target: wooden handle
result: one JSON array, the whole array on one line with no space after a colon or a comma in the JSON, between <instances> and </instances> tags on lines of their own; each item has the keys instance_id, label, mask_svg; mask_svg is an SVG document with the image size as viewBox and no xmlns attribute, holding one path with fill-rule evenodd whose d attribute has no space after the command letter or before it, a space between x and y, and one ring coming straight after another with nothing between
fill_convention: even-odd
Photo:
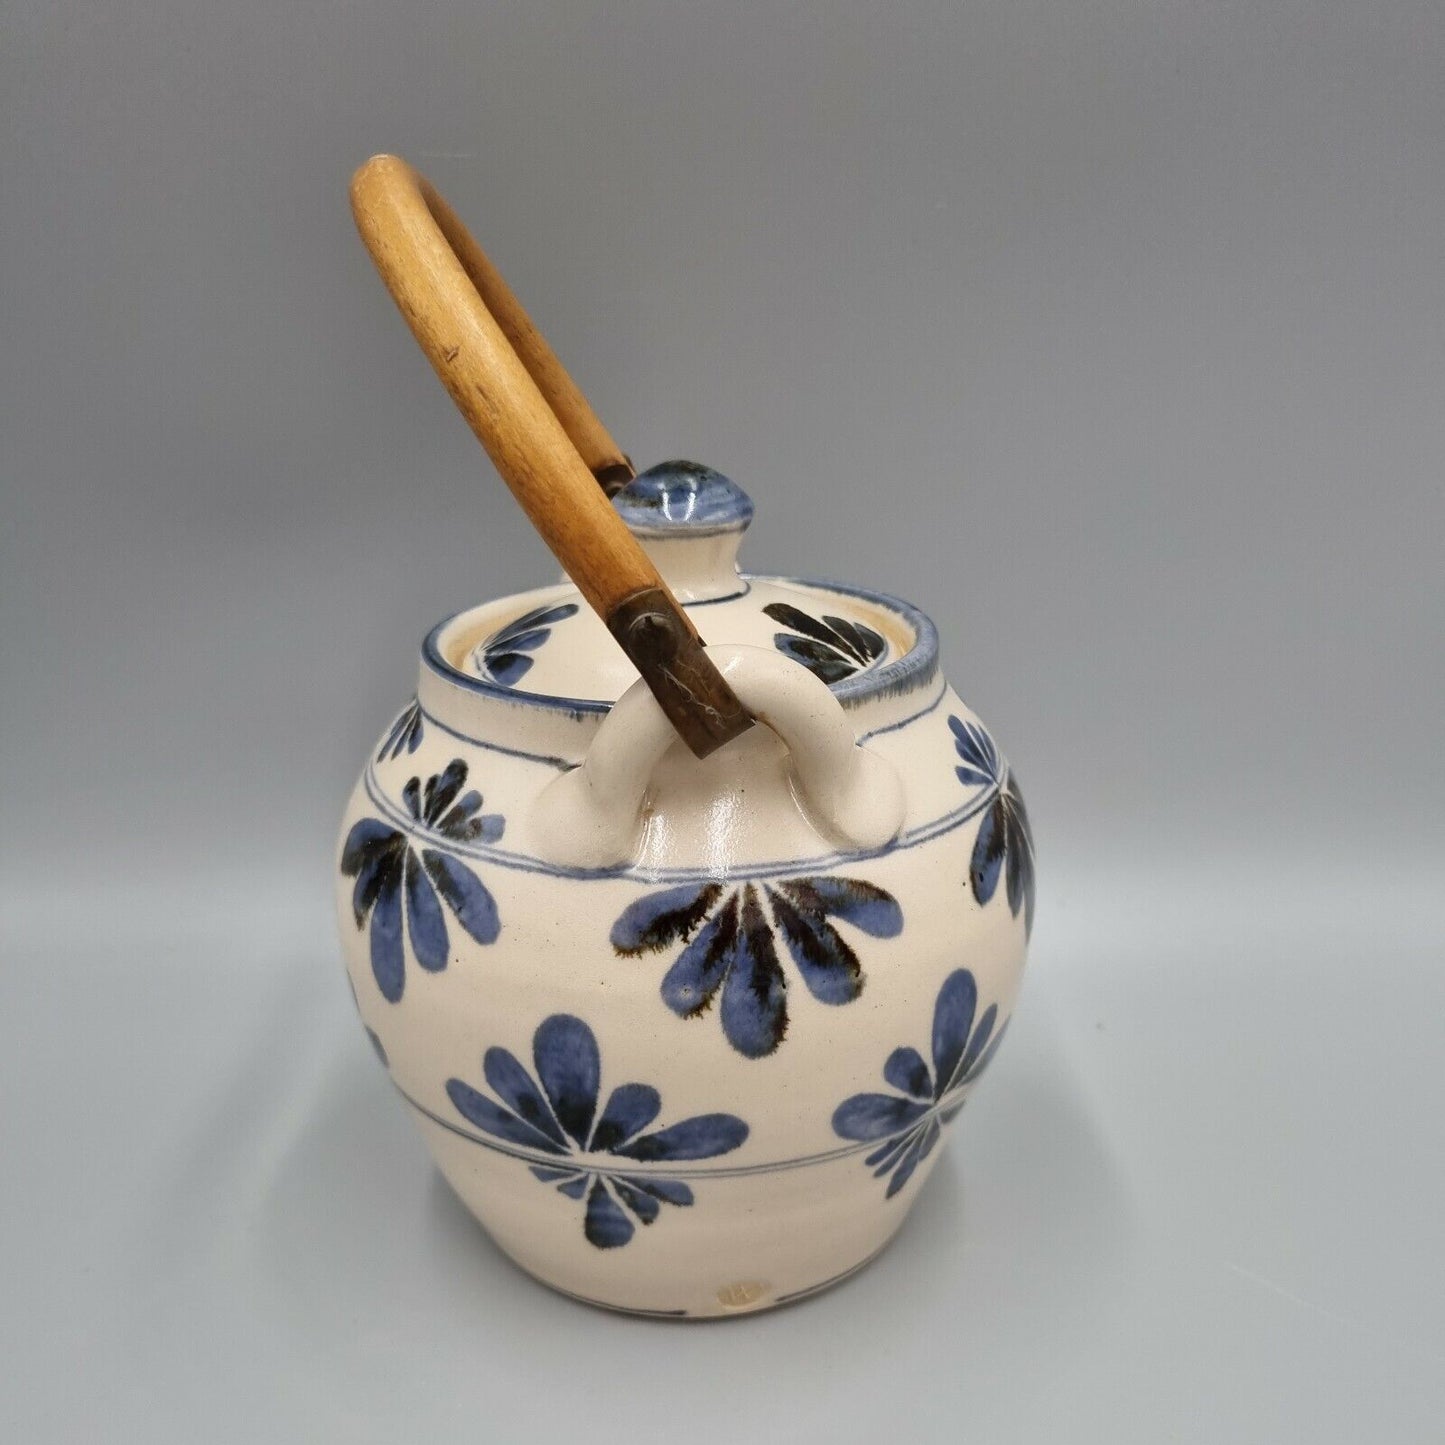
<instances>
[{"instance_id":1,"label":"wooden handle","mask_svg":"<svg viewBox=\"0 0 1445 1445\"><path fill-rule=\"evenodd\" d=\"M472 237L428 181L396 156L380 155L363 164L351 181L351 201L356 224L382 279L441 380L528 516L591 606L603 617L695 754L702 757L751 725L751 720L703 650L699 636L646 554L618 516L598 481L632 474L630 465Z\"/></svg>"},{"instance_id":2,"label":"wooden handle","mask_svg":"<svg viewBox=\"0 0 1445 1445\"><path fill-rule=\"evenodd\" d=\"M394 157L378 156L358 173L357 182L373 167L384 176L389 169L409 172L430 214L486 307L590 471L610 497L635 475L631 461L618 446L496 268L443 197L421 176ZM353 205L361 208L353 186Z\"/></svg>"}]
</instances>

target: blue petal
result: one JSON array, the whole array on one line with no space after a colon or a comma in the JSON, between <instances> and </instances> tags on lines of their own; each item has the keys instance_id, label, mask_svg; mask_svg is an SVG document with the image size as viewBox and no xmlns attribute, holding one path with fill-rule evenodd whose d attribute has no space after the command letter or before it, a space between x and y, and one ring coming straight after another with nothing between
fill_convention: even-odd
<instances>
[{"instance_id":1,"label":"blue petal","mask_svg":"<svg viewBox=\"0 0 1445 1445\"><path fill-rule=\"evenodd\" d=\"M988 1044L998 1015L997 1004L990 1004L979 1019L970 1039L968 1046L957 1067L957 1078L950 1080L943 1092L957 1083L967 1080L974 1074L975 1067Z\"/></svg>"},{"instance_id":2,"label":"blue petal","mask_svg":"<svg viewBox=\"0 0 1445 1445\"><path fill-rule=\"evenodd\" d=\"M741 1118L725 1113L714 1113L689 1118L656 1132L639 1137L614 1149L614 1154L644 1161L705 1159L725 1154L739 1147L748 1137L749 1127Z\"/></svg>"},{"instance_id":3,"label":"blue petal","mask_svg":"<svg viewBox=\"0 0 1445 1445\"><path fill-rule=\"evenodd\" d=\"M445 968L448 961L448 941L444 917L434 889L422 870L413 852L409 848L406 855L405 874L406 904L412 947L418 963L424 969L435 972Z\"/></svg>"},{"instance_id":4,"label":"blue petal","mask_svg":"<svg viewBox=\"0 0 1445 1445\"><path fill-rule=\"evenodd\" d=\"M446 1091L455 1108L466 1118L484 1132L519 1146L553 1154L565 1154L565 1150L537 1130L458 1078L450 1078L446 1084Z\"/></svg>"},{"instance_id":5,"label":"blue petal","mask_svg":"<svg viewBox=\"0 0 1445 1445\"><path fill-rule=\"evenodd\" d=\"M558 1150L567 1150L566 1139L548 1104L531 1076L511 1052L498 1046L487 1049L483 1062L484 1074L488 1084L518 1118L542 1135Z\"/></svg>"},{"instance_id":6,"label":"blue petal","mask_svg":"<svg viewBox=\"0 0 1445 1445\"><path fill-rule=\"evenodd\" d=\"M846 659L831 645L782 633L774 634L774 646L783 655L807 668L822 680L830 685L848 677L858 670L857 665Z\"/></svg>"},{"instance_id":7,"label":"blue petal","mask_svg":"<svg viewBox=\"0 0 1445 1445\"><path fill-rule=\"evenodd\" d=\"M873 937L884 938L898 936L903 926L902 911L895 898L885 890L862 880L821 875L784 881L778 886L801 910L839 918Z\"/></svg>"},{"instance_id":8,"label":"blue petal","mask_svg":"<svg viewBox=\"0 0 1445 1445\"><path fill-rule=\"evenodd\" d=\"M955 739L956 753L967 763L990 782L995 781L999 773L999 759L996 746L988 733L976 723L966 723L956 716L950 716L948 722Z\"/></svg>"},{"instance_id":9,"label":"blue petal","mask_svg":"<svg viewBox=\"0 0 1445 1445\"><path fill-rule=\"evenodd\" d=\"M394 833L391 842L383 849L374 849L366 854L357 871L352 900L353 915L358 929L363 928L367 916L383 889L399 887L402 862L407 850L400 834Z\"/></svg>"},{"instance_id":10,"label":"blue petal","mask_svg":"<svg viewBox=\"0 0 1445 1445\"><path fill-rule=\"evenodd\" d=\"M387 846L401 836L394 827L377 819L368 817L360 820L351 827L343 847L340 868L345 876L355 876L368 860L386 852Z\"/></svg>"},{"instance_id":11,"label":"blue petal","mask_svg":"<svg viewBox=\"0 0 1445 1445\"><path fill-rule=\"evenodd\" d=\"M579 604L571 602L555 605L545 610L539 609L533 614L531 619L534 624L552 626L573 616L579 611Z\"/></svg>"},{"instance_id":12,"label":"blue petal","mask_svg":"<svg viewBox=\"0 0 1445 1445\"><path fill-rule=\"evenodd\" d=\"M511 652L489 653L485 655L486 669L493 679L504 686L514 686L532 667L534 659L524 654Z\"/></svg>"},{"instance_id":13,"label":"blue petal","mask_svg":"<svg viewBox=\"0 0 1445 1445\"><path fill-rule=\"evenodd\" d=\"M573 1200L580 1200L586 1192L590 1176L585 1172L557 1185L558 1192Z\"/></svg>"},{"instance_id":14,"label":"blue petal","mask_svg":"<svg viewBox=\"0 0 1445 1445\"><path fill-rule=\"evenodd\" d=\"M920 1162L928 1157L937 1143L941 1135L941 1127L937 1114L926 1122L919 1155Z\"/></svg>"},{"instance_id":15,"label":"blue petal","mask_svg":"<svg viewBox=\"0 0 1445 1445\"><path fill-rule=\"evenodd\" d=\"M1035 877L1033 856L1031 848L1026 861L1021 860L1025 873L1023 886L1024 896L1024 911L1026 940L1030 937L1035 914Z\"/></svg>"},{"instance_id":16,"label":"blue petal","mask_svg":"<svg viewBox=\"0 0 1445 1445\"><path fill-rule=\"evenodd\" d=\"M377 762L385 759L389 750L393 758L400 752L402 736L408 724L411 709L409 705L390 727L381 742L376 755Z\"/></svg>"},{"instance_id":17,"label":"blue petal","mask_svg":"<svg viewBox=\"0 0 1445 1445\"><path fill-rule=\"evenodd\" d=\"M967 1068L965 1075L965 1082L972 1082L981 1076L991 1063L1007 1033L1010 1021L1006 1019L1003 1025L994 1036L976 1062Z\"/></svg>"},{"instance_id":18,"label":"blue petal","mask_svg":"<svg viewBox=\"0 0 1445 1445\"><path fill-rule=\"evenodd\" d=\"M578 604L567 603L534 609L518 617L494 634L483 646L490 648L498 644L511 643L515 636L535 628L548 628L574 615L578 610Z\"/></svg>"},{"instance_id":19,"label":"blue petal","mask_svg":"<svg viewBox=\"0 0 1445 1445\"><path fill-rule=\"evenodd\" d=\"M907 1128L928 1112L929 1104L879 1093L865 1093L852 1096L841 1104L833 1114L832 1127L840 1137L860 1141L878 1140L894 1134Z\"/></svg>"},{"instance_id":20,"label":"blue petal","mask_svg":"<svg viewBox=\"0 0 1445 1445\"><path fill-rule=\"evenodd\" d=\"M394 869L378 893L371 917L370 948L372 970L380 992L387 1001L394 1003L401 998L404 986L404 961L402 939L402 907L399 869Z\"/></svg>"},{"instance_id":21,"label":"blue petal","mask_svg":"<svg viewBox=\"0 0 1445 1445\"><path fill-rule=\"evenodd\" d=\"M467 792L436 824L437 830L454 837L458 829L468 821L472 815L478 811L483 801L482 795L476 788Z\"/></svg>"},{"instance_id":22,"label":"blue petal","mask_svg":"<svg viewBox=\"0 0 1445 1445\"><path fill-rule=\"evenodd\" d=\"M1005 813L1008 830L1006 844L1008 859L1007 895L1012 914L1017 917L1022 906L1025 914L1026 938L1031 932L1034 907L1034 858L1032 833L1025 804L1015 778L1011 773L1005 795Z\"/></svg>"},{"instance_id":23,"label":"blue petal","mask_svg":"<svg viewBox=\"0 0 1445 1445\"><path fill-rule=\"evenodd\" d=\"M721 885L711 883L700 886L689 884L644 895L629 905L614 923L610 937L613 948L621 955L636 955L650 951L660 951L675 941L689 936L716 903L722 892Z\"/></svg>"},{"instance_id":24,"label":"blue petal","mask_svg":"<svg viewBox=\"0 0 1445 1445\"><path fill-rule=\"evenodd\" d=\"M991 786L994 780L990 777L969 767L963 766L956 766L955 772L960 781L969 786Z\"/></svg>"},{"instance_id":25,"label":"blue petal","mask_svg":"<svg viewBox=\"0 0 1445 1445\"><path fill-rule=\"evenodd\" d=\"M738 904L735 896L715 917L709 920L682 952L663 978L660 991L664 1002L681 1018L695 1017L710 1004L734 959L737 936Z\"/></svg>"},{"instance_id":26,"label":"blue petal","mask_svg":"<svg viewBox=\"0 0 1445 1445\"><path fill-rule=\"evenodd\" d=\"M832 615L825 615L823 621L833 629L846 650L866 666L886 652L886 641L880 634L863 624Z\"/></svg>"},{"instance_id":27,"label":"blue petal","mask_svg":"<svg viewBox=\"0 0 1445 1445\"><path fill-rule=\"evenodd\" d=\"M998 799L989 807L981 821L971 859L970 876L974 893L980 905L987 904L994 894L1006 851L1006 833L1002 821L1002 806Z\"/></svg>"},{"instance_id":28,"label":"blue petal","mask_svg":"<svg viewBox=\"0 0 1445 1445\"><path fill-rule=\"evenodd\" d=\"M586 1179L586 1172L564 1166L560 1167L532 1165L529 1170L540 1182L549 1183L566 1180Z\"/></svg>"},{"instance_id":29,"label":"blue petal","mask_svg":"<svg viewBox=\"0 0 1445 1445\"><path fill-rule=\"evenodd\" d=\"M1005 817L1006 897L1012 914L1016 919L1023 904L1024 862L1021 852L1021 840L1015 836L1012 820Z\"/></svg>"},{"instance_id":30,"label":"blue petal","mask_svg":"<svg viewBox=\"0 0 1445 1445\"><path fill-rule=\"evenodd\" d=\"M426 822L433 823L451 806L465 784L469 769L463 758L452 759L441 774L430 777L426 785L422 803L422 813Z\"/></svg>"},{"instance_id":31,"label":"blue petal","mask_svg":"<svg viewBox=\"0 0 1445 1445\"><path fill-rule=\"evenodd\" d=\"M679 1207L691 1206L694 1202L694 1196L689 1186L681 1181L651 1177L629 1176L626 1181L634 1189L651 1195L655 1198Z\"/></svg>"},{"instance_id":32,"label":"blue petal","mask_svg":"<svg viewBox=\"0 0 1445 1445\"><path fill-rule=\"evenodd\" d=\"M550 635L550 630L544 628L509 633L504 640L506 650L510 652L533 652L544 643Z\"/></svg>"},{"instance_id":33,"label":"blue petal","mask_svg":"<svg viewBox=\"0 0 1445 1445\"><path fill-rule=\"evenodd\" d=\"M552 626L571 617L579 611L579 603L569 602L542 609L538 609L531 614L528 620L534 625Z\"/></svg>"},{"instance_id":34,"label":"blue petal","mask_svg":"<svg viewBox=\"0 0 1445 1445\"><path fill-rule=\"evenodd\" d=\"M634 1227L598 1178L593 1184L588 1202L584 1227L585 1238L597 1248L613 1248L626 1245L633 1236Z\"/></svg>"},{"instance_id":35,"label":"blue petal","mask_svg":"<svg viewBox=\"0 0 1445 1445\"><path fill-rule=\"evenodd\" d=\"M834 620L821 621L796 607L786 603L776 602L767 605L762 609L765 615L795 632L803 634L832 647L837 639L837 632L828 624Z\"/></svg>"},{"instance_id":36,"label":"blue petal","mask_svg":"<svg viewBox=\"0 0 1445 1445\"><path fill-rule=\"evenodd\" d=\"M871 1152L864 1161L866 1166L873 1169L874 1177L881 1177L893 1168L902 1154L916 1138L915 1132L906 1132L888 1140L877 1149Z\"/></svg>"},{"instance_id":37,"label":"blue petal","mask_svg":"<svg viewBox=\"0 0 1445 1445\"><path fill-rule=\"evenodd\" d=\"M465 931L478 943L485 945L495 941L501 928L494 898L473 872L453 856L431 849L422 849L422 859L429 877Z\"/></svg>"},{"instance_id":38,"label":"blue petal","mask_svg":"<svg viewBox=\"0 0 1445 1445\"><path fill-rule=\"evenodd\" d=\"M611 1181L613 1188L624 1205L645 1225L654 1222L660 1212L660 1205L656 1198L647 1193L637 1190L625 1179L614 1177Z\"/></svg>"},{"instance_id":39,"label":"blue petal","mask_svg":"<svg viewBox=\"0 0 1445 1445\"><path fill-rule=\"evenodd\" d=\"M776 1050L785 1035L788 1021L785 996L786 984L775 950L772 932L763 917L751 884L745 892L740 925L722 992L720 1012L724 1033L733 1047L748 1058L763 1058Z\"/></svg>"},{"instance_id":40,"label":"blue petal","mask_svg":"<svg viewBox=\"0 0 1445 1445\"><path fill-rule=\"evenodd\" d=\"M856 954L819 911L801 912L786 896L769 891L774 917L782 933L789 952L810 992L821 1002L839 1006L856 999L863 989L863 973Z\"/></svg>"},{"instance_id":41,"label":"blue petal","mask_svg":"<svg viewBox=\"0 0 1445 1445\"><path fill-rule=\"evenodd\" d=\"M590 1133L600 1087L600 1055L592 1030L580 1019L572 1015L556 1014L543 1021L534 1034L533 1053L538 1076L556 1117L568 1134L584 1149Z\"/></svg>"},{"instance_id":42,"label":"blue petal","mask_svg":"<svg viewBox=\"0 0 1445 1445\"><path fill-rule=\"evenodd\" d=\"M658 1115L661 1105L660 1096L654 1088L638 1083L628 1083L614 1089L587 1147L590 1152L610 1152L645 1129Z\"/></svg>"},{"instance_id":43,"label":"blue petal","mask_svg":"<svg viewBox=\"0 0 1445 1445\"><path fill-rule=\"evenodd\" d=\"M924 1153L923 1142L928 1135L928 1131L920 1129L904 1151L889 1182L889 1187L884 1198L891 1199L913 1177L913 1173Z\"/></svg>"},{"instance_id":44,"label":"blue petal","mask_svg":"<svg viewBox=\"0 0 1445 1445\"><path fill-rule=\"evenodd\" d=\"M476 816L483 802L482 795L473 789L436 825L437 830L454 841L465 844L480 839L489 843L502 835L505 821L501 815L495 814Z\"/></svg>"},{"instance_id":45,"label":"blue petal","mask_svg":"<svg viewBox=\"0 0 1445 1445\"><path fill-rule=\"evenodd\" d=\"M409 753L414 753L420 744L424 730L419 704L414 698L391 725L376 754L376 760L396 759L404 748Z\"/></svg>"},{"instance_id":46,"label":"blue petal","mask_svg":"<svg viewBox=\"0 0 1445 1445\"><path fill-rule=\"evenodd\" d=\"M950 974L942 986L937 998L933 1022L932 1045L935 1079L940 1097L952 1085L972 1029L977 1003L977 986L971 971L960 969Z\"/></svg>"},{"instance_id":47,"label":"blue petal","mask_svg":"<svg viewBox=\"0 0 1445 1445\"><path fill-rule=\"evenodd\" d=\"M928 1102L933 1101L933 1080L927 1065L915 1049L908 1047L900 1047L891 1054L885 1064L883 1074L886 1082L912 1097Z\"/></svg>"}]
</instances>

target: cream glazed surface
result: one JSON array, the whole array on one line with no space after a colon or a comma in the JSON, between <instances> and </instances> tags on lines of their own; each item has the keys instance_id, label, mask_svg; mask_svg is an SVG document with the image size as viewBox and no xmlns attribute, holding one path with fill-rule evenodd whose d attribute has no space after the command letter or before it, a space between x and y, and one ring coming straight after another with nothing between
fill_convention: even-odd
<instances>
[{"instance_id":1,"label":"cream glazed surface","mask_svg":"<svg viewBox=\"0 0 1445 1445\"><path fill-rule=\"evenodd\" d=\"M595 1304L689 1318L767 1307L809 1294L858 1269L891 1238L937 1159L943 1134L998 1048L1016 1000L1034 906L1033 842L1021 792L992 736L939 675L933 624L909 604L853 588L740 575L735 555L752 503L719 473L675 462L636 477L616 502L709 644L709 652L759 725L700 762L681 745L610 634L567 583L473 608L438 625L423 644L416 697L394 719L368 760L343 817L335 889L345 961L363 1022L446 1178L508 1255L547 1284Z\"/></svg>"}]
</instances>

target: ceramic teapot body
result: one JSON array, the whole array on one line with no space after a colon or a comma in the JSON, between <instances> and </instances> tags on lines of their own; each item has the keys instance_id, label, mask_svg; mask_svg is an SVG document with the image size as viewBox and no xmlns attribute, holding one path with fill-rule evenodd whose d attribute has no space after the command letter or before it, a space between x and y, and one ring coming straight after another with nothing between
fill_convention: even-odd
<instances>
[{"instance_id":1,"label":"ceramic teapot body","mask_svg":"<svg viewBox=\"0 0 1445 1445\"><path fill-rule=\"evenodd\" d=\"M424 641L415 696L384 732L347 804L337 854L336 901L347 971L364 1025L447 1179L505 1252L545 1283L594 1304L656 1316L698 1317L783 1304L837 1282L884 1247L938 1159L941 1137L999 1047L1017 992L1033 910L1033 846L1023 799L991 736L940 676L934 626L906 603L860 589L741 575L735 557L753 505L726 477L686 462L635 473L463 224L425 180L393 156L365 164L352 181L353 214L378 270L439 377L569 577L559 586L479 606L442 622Z\"/></svg>"},{"instance_id":2,"label":"ceramic teapot body","mask_svg":"<svg viewBox=\"0 0 1445 1445\"><path fill-rule=\"evenodd\" d=\"M696 1317L785 1303L846 1277L888 1242L937 1159L943 1133L996 1051L1017 994L1033 907L1033 846L1020 791L991 736L939 674L933 625L912 607L876 593L739 575L732 561L750 506L725 479L675 465L643 476L618 500L759 725L701 762L677 741L644 685L627 688L628 662L568 584L506 599L449 618L425 641L416 695L381 737L345 810L335 891L346 962L362 1019L446 1178L498 1243L521 1266L555 1288L613 1309ZM675 515L649 516L636 497L662 494ZM703 494L733 509L723 523L698 511Z\"/></svg>"}]
</instances>

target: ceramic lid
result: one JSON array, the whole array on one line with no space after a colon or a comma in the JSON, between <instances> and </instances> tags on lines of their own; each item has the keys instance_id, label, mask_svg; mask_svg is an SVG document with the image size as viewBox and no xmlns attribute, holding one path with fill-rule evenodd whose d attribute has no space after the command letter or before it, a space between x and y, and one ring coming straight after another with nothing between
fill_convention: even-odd
<instances>
[{"instance_id":1,"label":"ceramic lid","mask_svg":"<svg viewBox=\"0 0 1445 1445\"><path fill-rule=\"evenodd\" d=\"M930 620L908 604L879 593L841 585L740 574L736 554L755 510L747 494L723 474L690 461L671 461L639 474L613 498L615 506L684 606L707 643L743 643L777 650L820 676L846 706L880 695L912 691L933 677L937 663L936 637ZM445 663L488 688L506 691L519 702L575 703L588 710L614 702L637 678L636 670L595 614L566 580L561 587L505 598L465 614L465 637L449 626Z\"/></svg>"}]
</instances>

